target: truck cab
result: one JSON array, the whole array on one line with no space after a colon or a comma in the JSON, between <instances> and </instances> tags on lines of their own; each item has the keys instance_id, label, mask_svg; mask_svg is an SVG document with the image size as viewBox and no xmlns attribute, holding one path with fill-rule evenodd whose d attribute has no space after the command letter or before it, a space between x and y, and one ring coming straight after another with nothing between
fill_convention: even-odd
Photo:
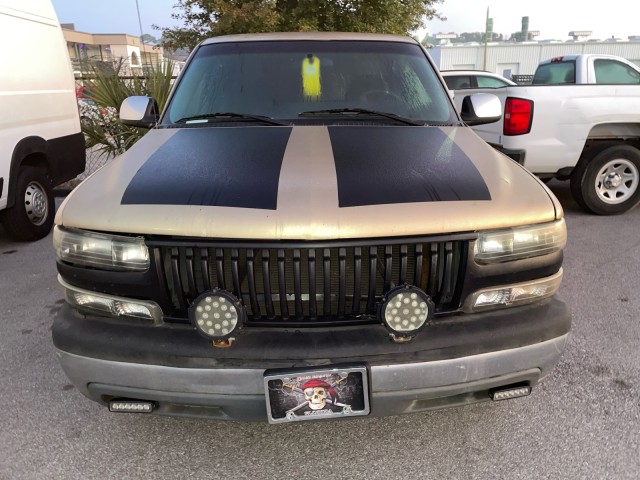
<instances>
[{"instance_id":1,"label":"truck cab","mask_svg":"<svg viewBox=\"0 0 640 480\"><path fill-rule=\"evenodd\" d=\"M640 84L640 67L621 57L611 55L593 54L582 54L578 55L566 55L542 61L537 68L532 81L532 85L561 85L584 84L620 84L635 85Z\"/></svg>"}]
</instances>

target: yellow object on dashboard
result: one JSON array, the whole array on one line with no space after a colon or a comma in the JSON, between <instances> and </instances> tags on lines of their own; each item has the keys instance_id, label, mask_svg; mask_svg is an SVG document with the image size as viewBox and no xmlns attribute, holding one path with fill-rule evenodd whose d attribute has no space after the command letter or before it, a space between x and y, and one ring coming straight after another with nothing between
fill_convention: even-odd
<instances>
[{"instance_id":1,"label":"yellow object on dashboard","mask_svg":"<svg viewBox=\"0 0 640 480\"><path fill-rule=\"evenodd\" d=\"M308 54L302 62L302 75L303 93L306 98L310 100L318 100L321 94L320 63L320 61L318 57L311 54Z\"/></svg>"}]
</instances>

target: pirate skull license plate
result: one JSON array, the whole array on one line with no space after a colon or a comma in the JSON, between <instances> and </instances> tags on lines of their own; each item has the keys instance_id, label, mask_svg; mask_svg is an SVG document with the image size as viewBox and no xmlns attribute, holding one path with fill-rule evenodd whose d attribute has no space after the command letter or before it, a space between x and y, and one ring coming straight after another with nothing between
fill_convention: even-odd
<instances>
[{"instance_id":1,"label":"pirate skull license plate","mask_svg":"<svg viewBox=\"0 0 640 480\"><path fill-rule=\"evenodd\" d=\"M282 423L296 421L326 419L336 419L370 414L367 375L365 366L355 366L341 367L340 366L318 369L279 371L266 371L264 377L266 404L269 423Z\"/></svg>"}]
</instances>

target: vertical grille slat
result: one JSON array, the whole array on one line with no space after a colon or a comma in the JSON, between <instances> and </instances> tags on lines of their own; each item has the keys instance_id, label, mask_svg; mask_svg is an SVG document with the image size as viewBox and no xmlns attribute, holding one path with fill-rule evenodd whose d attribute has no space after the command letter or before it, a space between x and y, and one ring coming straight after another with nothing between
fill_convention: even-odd
<instances>
[{"instance_id":1,"label":"vertical grille slat","mask_svg":"<svg viewBox=\"0 0 640 480\"><path fill-rule=\"evenodd\" d=\"M360 313L361 293L361 282L362 260L362 251L361 247L354 247L354 288L352 310L353 315L357 315Z\"/></svg>"},{"instance_id":2,"label":"vertical grille slat","mask_svg":"<svg viewBox=\"0 0 640 480\"><path fill-rule=\"evenodd\" d=\"M239 251L236 247L231 250L232 281L235 294L238 298L242 299L243 295L240 281L239 266Z\"/></svg>"},{"instance_id":3,"label":"vertical grille slat","mask_svg":"<svg viewBox=\"0 0 640 480\"><path fill-rule=\"evenodd\" d=\"M437 285L438 263L438 244L431 242L429 252L429 278L427 286L426 291L431 297L435 297L436 293Z\"/></svg>"},{"instance_id":4,"label":"vertical grille slat","mask_svg":"<svg viewBox=\"0 0 640 480\"><path fill-rule=\"evenodd\" d=\"M338 318L344 318L345 314L346 292L346 248L339 248L339 280L338 303Z\"/></svg>"},{"instance_id":5,"label":"vertical grille slat","mask_svg":"<svg viewBox=\"0 0 640 480\"><path fill-rule=\"evenodd\" d=\"M294 282L295 311L296 319L302 319L303 317L302 301L301 284L301 253L300 249L293 249L293 260Z\"/></svg>"},{"instance_id":6,"label":"vertical grille slat","mask_svg":"<svg viewBox=\"0 0 640 480\"><path fill-rule=\"evenodd\" d=\"M200 248L200 266L202 273L202 278L203 286L204 290L211 290L209 267L208 258L209 260L208 249L204 248Z\"/></svg>"},{"instance_id":7,"label":"vertical grille slat","mask_svg":"<svg viewBox=\"0 0 640 480\"><path fill-rule=\"evenodd\" d=\"M273 319L275 316L274 312L273 299L271 291L270 268L270 249L262 249L262 265L263 281L264 301L268 319Z\"/></svg>"},{"instance_id":8,"label":"vertical grille slat","mask_svg":"<svg viewBox=\"0 0 640 480\"><path fill-rule=\"evenodd\" d=\"M324 297L323 306L323 315L328 318L331 314L331 298L332 300L331 291L331 250L326 247L323 251L323 293Z\"/></svg>"},{"instance_id":9,"label":"vertical grille slat","mask_svg":"<svg viewBox=\"0 0 640 480\"><path fill-rule=\"evenodd\" d=\"M286 275L285 264L286 258L284 249L278 249L277 253L278 269L278 288L280 300L281 317L286 320L289 318L289 314L287 298L286 283Z\"/></svg>"},{"instance_id":10,"label":"vertical grille slat","mask_svg":"<svg viewBox=\"0 0 640 480\"><path fill-rule=\"evenodd\" d=\"M451 278L452 280L453 258L453 246L452 242L446 242L444 247L445 251L444 262L444 273L442 283L442 287L439 294L440 296L437 300L445 299L450 298L453 292L452 291Z\"/></svg>"},{"instance_id":11,"label":"vertical grille slat","mask_svg":"<svg viewBox=\"0 0 640 480\"><path fill-rule=\"evenodd\" d=\"M183 286L180 273L179 264L180 257L179 248L172 248L170 253L171 257L170 263L171 267L171 273L173 284L175 287L179 304L180 309L186 309L186 301L184 297L184 293Z\"/></svg>"},{"instance_id":12,"label":"vertical grille slat","mask_svg":"<svg viewBox=\"0 0 640 480\"><path fill-rule=\"evenodd\" d=\"M194 265L194 255L193 248L187 248L185 252L185 263L187 280L188 292L190 300L194 300L197 296L197 291L195 282Z\"/></svg>"},{"instance_id":13,"label":"vertical grille slat","mask_svg":"<svg viewBox=\"0 0 640 480\"><path fill-rule=\"evenodd\" d=\"M309 303L309 315L312 321L313 320L317 319L317 308L316 285L316 254L315 249L312 248L308 250L308 266L309 296L308 305Z\"/></svg>"},{"instance_id":14,"label":"vertical grille slat","mask_svg":"<svg viewBox=\"0 0 640 480\"><path fill-rule=\"evenodd\" d=\"M224 268L224 252L222 248L217 248L215 253L216 261L216 266L217 282L218 288L222 289L226 289L225 283Z\"/></svg>"},{"instance_id":15,"label":"vertical grille slat","mask_svg":"<svg viewBox=\"0 0 640 480\"><path fill-rule=\"evenodd\" d=\"M466 238L445 240L383 243L364 245L309 246L245 245L240 248L212 242L211 246L166 246L158 245L151 250L160 261L160 273L171 309L168 316L176 321L186 321L190 303L203 292L218 287L231 291L243 301L251 324L303 326L310 323L322 324L343 323L376 323L377 305L385 294L396 285L407 283L416 285L430 295L436 305L436 314L460 309L469 245Z\"/></svg>"},{"instance_id":16,"label":"vertical grille slat","mask_svg":"<svg viewBox=\"0 0 640 480\"><path fill-rule=\"evenodd\" d=\"M254 257L254 253L253 249L247 249L246 256L247 270L247 274L249 290L250 302L252 311L254 318L259 319L261 315L256 292L255 279Z\"/></svg>"},{"instance_id":17,"label":"vertical grille slat","mask_svg":"<svg viewBox=\"0 0 640 480\"><path fill-rule=\"evenodd\" d=\"M369 285L368 292L367 305L366 309L367 313L371 313L374 311L375 299L376 282L377 264L377 247L369 247Z\"/></svg>"},{"instance_id":18,"label":"vertical grille slat","mask_svg":"<svg viewBox=\"0 0 640 480\"><path fill-rule=\"evenodd\" d=\"M393 247L390 245L386 245L384 252L384 291L386 292L391 289L392 279L393 257Z\"/></svg>"},{"instance_id":19,"label":"vertical grille slat","mask_svg":"<svg viewBox=\"0 0 640 480\"><path fill-rule=\"evenodd\" d=\"M419 243L421 244L416 244L415 249L415 266L414 285L421 286L422 273L423 253L423 244Z\"/></svg>"},{"instance_id":20,"label":"vertical grille slat","mask_svg":"<svg viewBox=\"0 0 640 480\"><path fill-rule=\"evenodd\" d=\"M400 245L400 265L399 284L407 283L407 265L408 245Z\"/></svg>"}]
</instances>

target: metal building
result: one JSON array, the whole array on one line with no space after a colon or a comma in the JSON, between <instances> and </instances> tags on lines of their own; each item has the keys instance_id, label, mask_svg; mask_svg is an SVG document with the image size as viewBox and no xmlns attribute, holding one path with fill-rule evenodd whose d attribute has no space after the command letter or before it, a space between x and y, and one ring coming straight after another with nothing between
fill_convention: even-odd
<instances>
[{"instance_id":1,"label":"metal building","mask_svg":"<svg viewBox=\"0 0 640 480\"><path fill-rule=\"evenodd\" d=\"M625 58L640 65L640 38L632 37L634 41L613 41L555 42L487 43L485 55L485 46L481 44L468 45L464 44L452 44L433 47L428 51L441 70L461 69L484 70L494 72L509 78L514 75L532 75L540 61L564 55L593 53L615 55Z\"/></svg>"}]
</instances>

